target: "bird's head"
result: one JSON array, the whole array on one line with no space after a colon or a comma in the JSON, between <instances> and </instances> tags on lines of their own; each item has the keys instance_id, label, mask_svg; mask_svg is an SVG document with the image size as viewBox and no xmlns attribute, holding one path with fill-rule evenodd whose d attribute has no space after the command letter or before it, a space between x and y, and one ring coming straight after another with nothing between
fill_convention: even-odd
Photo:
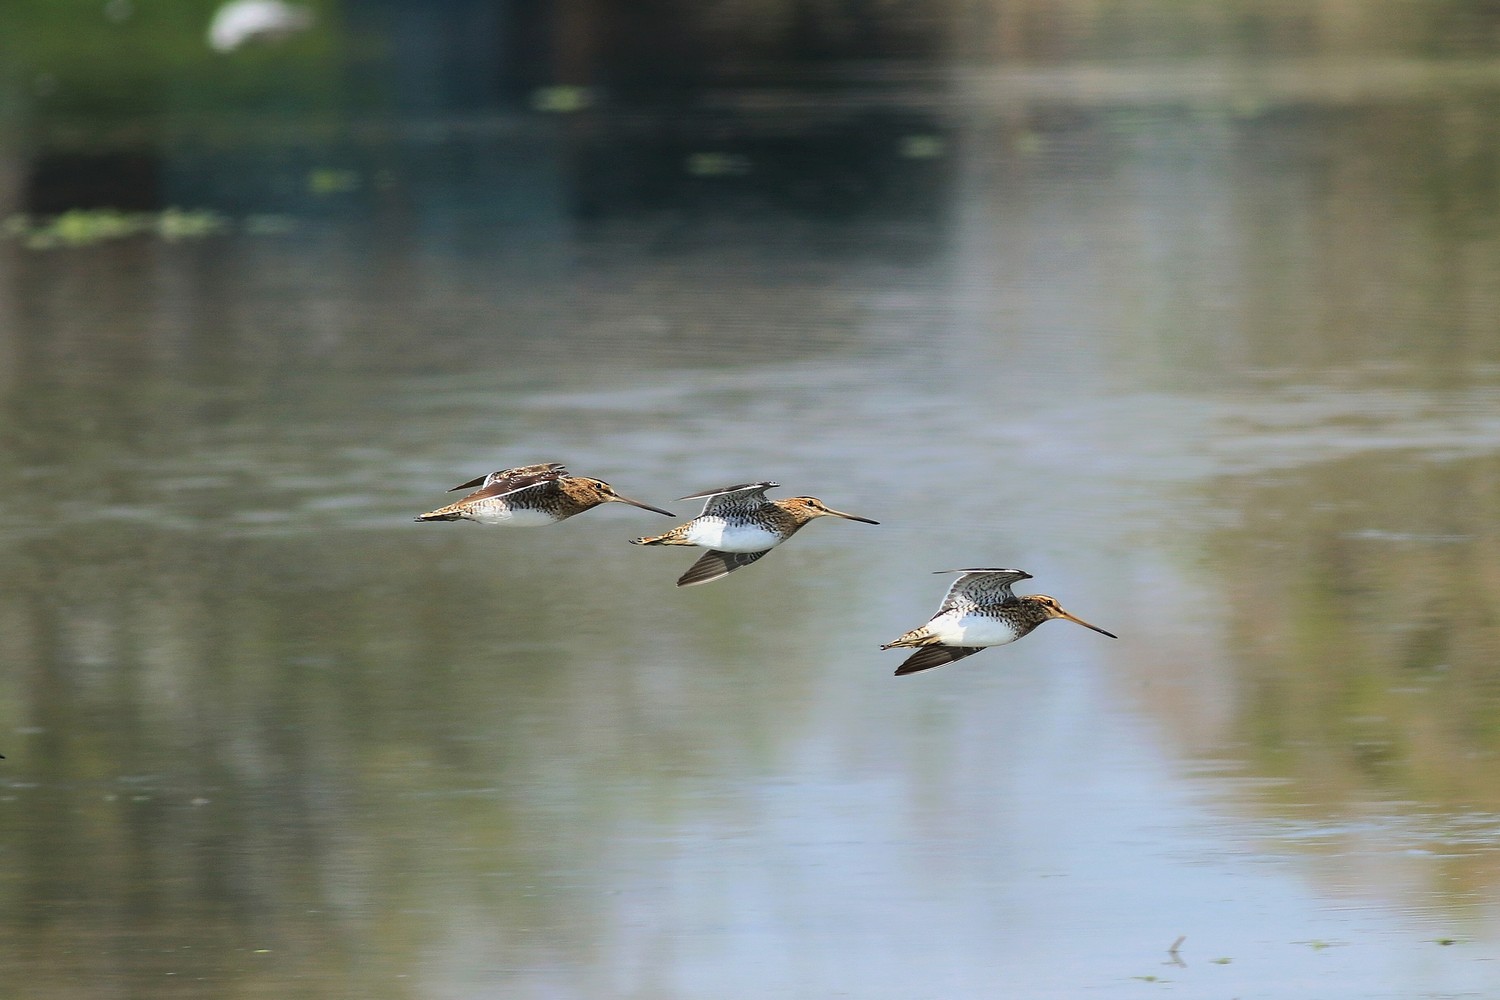
<instances>
[{"instance_id":1,"label":"bird's head","mask_svg":"<svg viewBox=\"0 0 1500 1000\"><path fill-rule=\"evenodd\" d=\"M583 477L571 477L568 482L573 489L574 494L597 504L609 502L619 502L668 516L675 516L670 512L618 494L608 483L595 479Z\"/></svg>"},{"instance_id":2,"label":"bird's head","mask_svg":"<svg viewBox=\"0 0 1500 1000\"><path fill-rule=\"evenodd\" d=\"M779 506L790 513L801 522L806 522L816 517L833 516L869 524L879 524L878 521L832 509L817 498L806 496L786 498L779 502Z\"/></svg>"},{"instance_id":3,"label":"bird's head","mask_svg":"<svg viewBox=\"0 0 1500 1000\"><path fill-rule=\"evenodd\" d=\"M1022 600L1040 608L1045 614L1048 619L1064 619L1100 633L1111 638L1118 638L1116 635L1085 621L1062 608L1056 599L1047 595L1038 594L1025 596Z\"/></svg>"}]
</instances>

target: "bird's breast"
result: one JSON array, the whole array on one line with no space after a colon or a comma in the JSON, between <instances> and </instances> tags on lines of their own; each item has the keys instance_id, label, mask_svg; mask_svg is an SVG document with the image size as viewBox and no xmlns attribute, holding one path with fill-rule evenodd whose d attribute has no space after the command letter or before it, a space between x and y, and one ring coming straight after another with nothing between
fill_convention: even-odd
<instances>
[{"instance_id":1,"label":"bird's breast","mask_svg":"<svg viewBox=\"0 0 1500 1000\"><path fill-rule=\"evenodd\" d=\"M1020 634L1012 623L1003 618L967 613L956 613L950 612L933 620L928 627L938 637L941 644L959 646L987 647L1007 644L1019 638Z\"/></svg>"},{"instance_id":2,"label":"bird's breast","mask_svg":"<svg viewBox=\"0 0 1500 1000\"><path fill-rule=\"evenodd\" d=\"M771 548L783 540L783 536L755 523L731 521L717 517L700 517L692 521L686 534L689 542L696 545L721 551L734 552L758 552Z\"/></svg>"},{"instance_id":3,"label":"bird's breast","mask_svg":"<svg viewBox=\"0 0 1500 1000\"><path fill-rule=\"evenodd\" d=\"M519 508L503 502L477 503L466 513L469 518L483 524L496 524L514 527L542 526L555 523L557 519L551 512L534 508Z\"/></svg>"}]
</instances>

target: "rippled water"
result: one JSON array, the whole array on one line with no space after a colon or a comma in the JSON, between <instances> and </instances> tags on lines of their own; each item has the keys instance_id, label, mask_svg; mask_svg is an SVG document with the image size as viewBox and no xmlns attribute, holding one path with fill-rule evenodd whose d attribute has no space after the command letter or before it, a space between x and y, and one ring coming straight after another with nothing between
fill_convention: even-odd
<instances>
[{"instance_id":1,"label":"rippled water","mask_svg":"<svg viewBox=\"0 0 1500 1000\"><path fill-rule=\"evenodd\" d=\"M1493 82L1481 60L1378 78L1273 61L1233 88L1203 66L953 75L922 121L884 120L853 130L890 159L831 213L751 184L762 159L702 161L654 202L583 184L555 124L491 130L441 120L328 157L315 204L258 231L215 195L231 231L173 241L149 234L55 249L0 243L0 980L27 996L698 997L1491 996L1499 986L1500 533L1500 358ZM616 505L537 531L411 522L455 484L501 466L556 459L655 505L720 483L769 478L881 523L820 522L755 566L706 588L673 588L691 555L625 544L672 521ZM946 669L896 680L900 654L876 648L931 615L947 582L930 570L1011 564L1118 641L1060 623ZM184 191L220 192L252 158L212 159L187 144L164 155ZM639 134L602 117L591 142L628 148ZM306 172L259 152L273 179Z\"/></svg>"}]
</instances>

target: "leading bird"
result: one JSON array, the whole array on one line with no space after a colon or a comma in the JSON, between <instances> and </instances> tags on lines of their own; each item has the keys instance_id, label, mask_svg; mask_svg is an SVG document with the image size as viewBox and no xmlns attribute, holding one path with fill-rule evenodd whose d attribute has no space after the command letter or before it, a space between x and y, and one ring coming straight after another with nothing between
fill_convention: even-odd
<instances>
[{"instance_id":1,"label":"leading bird","mask_svg":"<svg viewBox=\"0 0 1500 1000\"><path fill-rule=\"evenodd\" d=\"M805 496L768 500L763 494L780 483L767 481L721 488L678 498L682 500L705 499L704 509L698 517L661 535L633 539L632 544L701 546L710 550L697 560L676 582L680 588L717 580L742 567L755 562L818 516L833 516L874 525L880 522L828 508L820 499Z\"/></svg>"},{"instance_id":2,"label":"leading bird","mask_svg":"<svg viewBox=\"0 0 1500 1000\"><path fill-rule=\"evenodd\" d=\"M1064 610L1053 597L1039 594L1017 597L1012 591L1012 584L1033 577L1023 570L999 568L973 568L938 572L961 574L950 588L937 614L927 623L880 648L914 647L918 649L894 672L900 676L942 666L994 646L1007 644L1022 638L1044 622L1056 618L1068 620L1112 638L1118 637Z\"/></svg>"}]
</instances>

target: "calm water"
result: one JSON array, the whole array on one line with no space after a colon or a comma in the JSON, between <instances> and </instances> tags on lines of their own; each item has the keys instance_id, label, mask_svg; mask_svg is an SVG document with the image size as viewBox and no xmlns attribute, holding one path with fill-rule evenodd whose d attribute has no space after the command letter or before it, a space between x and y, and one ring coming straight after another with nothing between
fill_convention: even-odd
<instances>
[{"instance_id":1,"label":"calm water","mask_svg":"<svg viewBox=\"0 0 1500 1000\"><path fill-rule=\"evenodd\" d=\"M721 95L687 113L402 112L386 118L273 109L240 144L190 129L147 130L161 200L207 220L209 233L0 242L0 873L0 991L30 997L580 998L1485 997L1500 991L1500 133L1500 66L1480 56L1353 61L1337 51L1307 58L952 67L821 125L794 93ZM770 478L882 523L820 522L755 567L703 589L671 586L692 555L625 544L674 522L617 505L538 531L412 523L454 484L501 466L556 459L653 504L725 482ZM895 680L900 655L876 647L929 617L948 582L929 570L1012 564L1119 642L1061 623L947 669ZM63 189L44 164L76 126L38 113L7 153L16 213Z\"/></svg>"}]
</instances>

